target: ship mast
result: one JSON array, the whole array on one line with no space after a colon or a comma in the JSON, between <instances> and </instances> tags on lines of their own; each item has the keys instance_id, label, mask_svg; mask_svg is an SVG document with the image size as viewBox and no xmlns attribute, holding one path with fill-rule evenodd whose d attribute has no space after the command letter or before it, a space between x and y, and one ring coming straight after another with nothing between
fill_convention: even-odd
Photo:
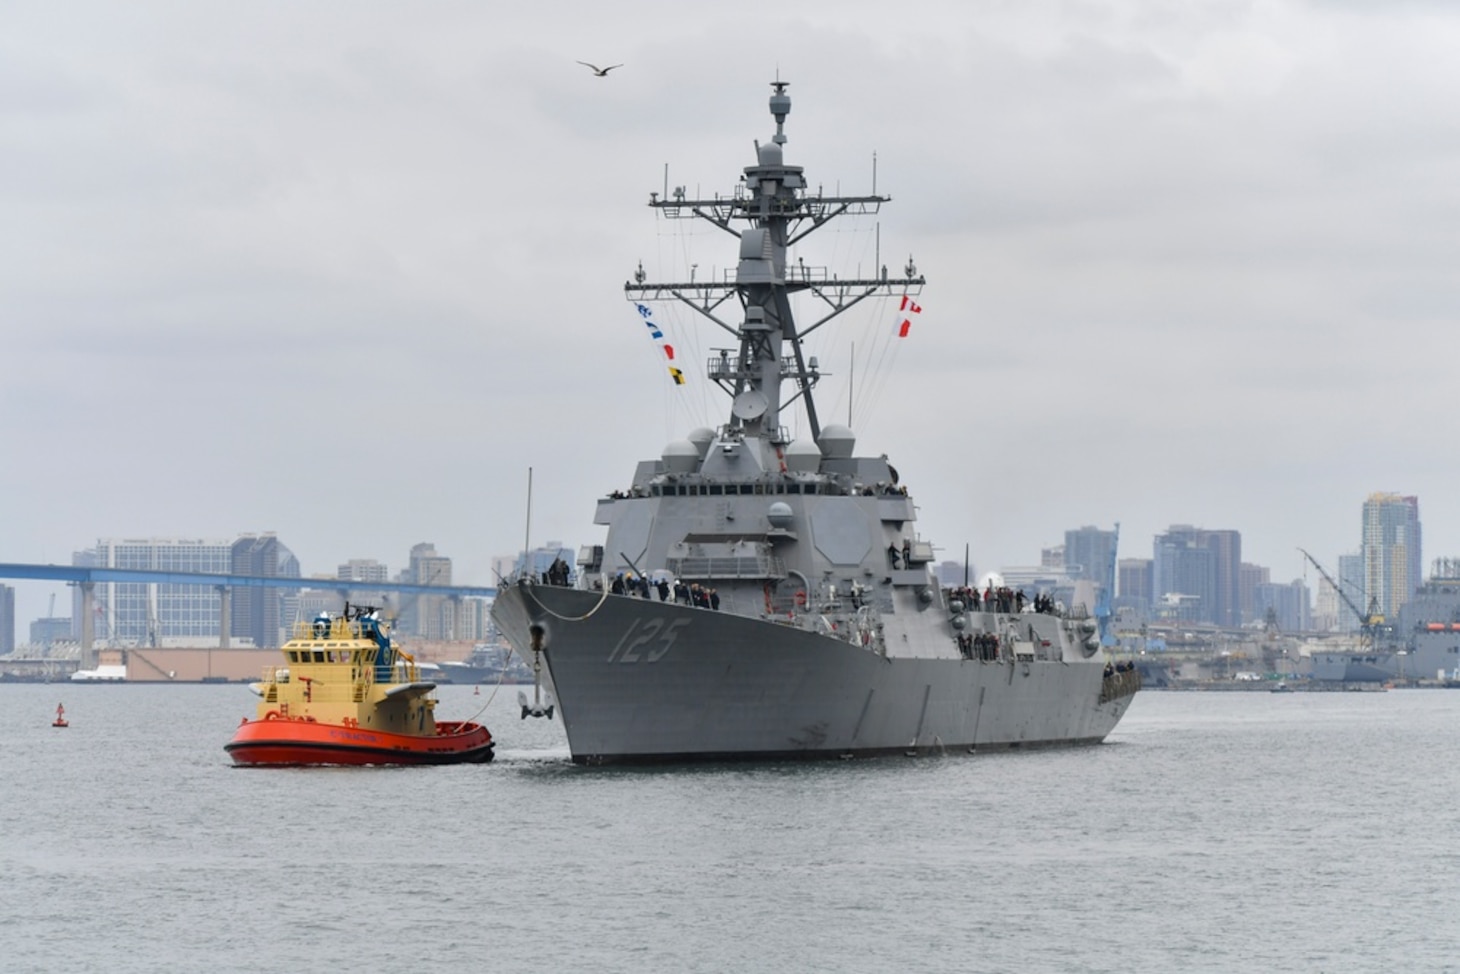
<instances>
[{"instance_id":1,"label":"ship mast","mask_svg":"<svg viewBox=\"0 0 1460 974\"><path fill-rule=\"evenodd\" d=\"M910 258L901 278L890 278L885 267L872 279L840 279L803 263L787 268L787 249L839 215L873 215L890 196L830 196L808 193L802 167L784 163L785 120L792 106L786 82L776 80L768 106L777 126L769 144L756 143L757 164L747 167L734 193L725 198L688 199L682 186L663 197L651 192L649 205L670 219L698 218L706 220L739 239L739 258L734 275L723 280L650 283L640 263L633 280L625 285L626 297L634 301L679 300L732 335L737 343L733 359L728 348L708 361L707 376L732 398L731 417L725 435L760 438L777 445L790 441L781 421L781 413L803 397L813 440L822 434L812 390L821 376L816 360L805 356L803 342L809 334L867 298L919 293L924 282ZM808 291L825 303L825 315L799 329L790 305L791 293ZM738 324L725 320L738 309L727 303L732 296L739 299ZM782 391L782 380L792 383L789 392Z\"/></svg>"}]
</instances>

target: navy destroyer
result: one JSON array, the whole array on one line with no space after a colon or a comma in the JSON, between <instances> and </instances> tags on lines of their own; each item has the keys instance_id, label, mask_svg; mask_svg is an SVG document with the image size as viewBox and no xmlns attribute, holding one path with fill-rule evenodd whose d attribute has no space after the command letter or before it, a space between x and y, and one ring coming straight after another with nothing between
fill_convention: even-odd
<instances>
[{"instance_id":1,"label":"navy destroyer","mask_svg":"<svg viewBox=\"0 0 1460 974\"><path fill-rule=\"evenodd\" d=\"M1141 685L1137 670L1107 660L1095 614L1048 604L1025 605L1021 594L942 586L932 573L934 546L916 532L915 503L885 455L857 456L851 428L821 421L813 394L821 373L803 344L806 336L869 297L908 303L925 283L910 258L901 276L836 277L787 260L787 249L839 215L876 213L888 197L827 195L811 190L801 168L784 160L787 83L776 81L769 102L776 129L729 196L701 199L651 193L649 205L665 217L703 219L738 238L738 264L723 280L650 284L641 266L625 289L630 302L682 301L733 337L733 344L708 355L707 377L727 393L729 417L718 429L699 428L638 465L631 484L598 499L595 523L607 527L605 542L583 548L574 580L564 571L504 582L492 608L493 620L541 678L529 714L559 712L575 763L847 757L1098 743L1113 729ZM792 317L792 296L819 298L821 318L804 327ZM784 422L798 406L802 436L793 438Z\"/></svg>"}]
</instances>

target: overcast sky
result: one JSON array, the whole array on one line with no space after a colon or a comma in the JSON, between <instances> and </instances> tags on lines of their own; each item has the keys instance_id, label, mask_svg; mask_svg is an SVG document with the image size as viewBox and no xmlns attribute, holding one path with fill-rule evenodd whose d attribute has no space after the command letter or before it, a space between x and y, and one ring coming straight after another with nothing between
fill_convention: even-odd
<instances>
[{"instance_id":1,"label":"overcast sky","mask_svg":"<svg viewBox=\"0 0 1460 974\"><path fill-rule=\"evenodd\" d=\"M872 309L819 338L823 411L844 422L850 388L859 453L888 454L919 503L918 534L981 570L1033 562L1070 527L1121 524L1121 556L1150 556L1152 536L1174 522L1241 530L1244 555L1284 582L1305 575L1299 545L1328 563L1359 545L1361 503L1374 490L1419 495L1425 559L1460 554L1456 405L1460 299L1460 6L1418 2L1091 2L799 3L141 2L6 3L0 10L0 511L0 561L64 563L102 537L231 537L274 530L312 574L359 556L402 568L412 543L433 541L465 584L492 584L490 558L522 547L532 467L531 543L602 541L593 503L692 427L725 420L697 362L722 340L667 309L661 317L690 360L687 385L676 389L621 288L640 259L655 279L725 272L737 250L723 232L660 220L644 203L667 181L700 196L729 191L774 128L765 104L775 75L791 82L787 159L829 192L870 193L891 195L876 224L825 227L796 250L801 260L850 274L913 259L928 281L911 335L890 344L891 310ZM17 583L23 628L60 586ZM597 79L576 60L624 66Z\"/></svg>"}]
</instances>

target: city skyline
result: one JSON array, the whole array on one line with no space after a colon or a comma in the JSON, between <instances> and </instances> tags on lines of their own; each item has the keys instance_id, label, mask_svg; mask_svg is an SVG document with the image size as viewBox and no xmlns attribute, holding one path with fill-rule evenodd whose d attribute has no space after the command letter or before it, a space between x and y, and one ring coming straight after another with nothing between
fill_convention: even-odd
<instances>
[{"instance_id":1,"label":"city skyline","mask_svg":"<svg viewBox=\"0 0 1460 974\"><path fill-rule=\"evenodd\" d=\"M416 543L409 551L406 566L391 574L387 565L373 558L350 558L330 572L301 572L296 557L274 533L242 533L234 540L219 538L101 538L94 547L74 552L69 567L115 569L132 572L298 579L298 587L234 586L229 593L229 632L234 645L276 646L298 620L310 618L321 609L338 610L340 581L353 582L349 598L379 606L402 634L427 640L478 638L487 631L481 596L463 591L484 586L459 586L446 596L394 591L397 584L453 587L452 558L439 554L431 542ZM222 597L214 580L198 585L130 579L96 582L92 594L94 639L122 645L208 644L219 638ZM54 579L0 579L0 657L12 651L17 644L43 644L80 639L82 595L79 587ZM528 566L539 574L558 557L571 563L575 553L555 540L527 551L494 559L494 576L505 577ZM47 614L27 620L16 604L16 584L47 591ZM8 636L23 626L29 627L31 638Z\"/></svg>"},{"instance_id":2,"label":"city skyline","mask_svg":"<svg viewBox=\"0 0 1460 974\"><path fill-rule=\"evenodd\" d=\"M989 565L971 561L977 577L1008 572L1051 580L1092 579L1098 587L1110 573L1111 545L1119 543L1112 598L1155 615L1162 595L1179 593L1196 601L1177 616L1233 629L1260 617L1265 606L1280 606L1284 619L1304 621L1297 628L1307 629L1312 620L1327 622L1335 631L1353 628L1337 601L1325 611L1325 588L1321 576L1272 577L1273 568L1243 558L1241 531L1173 524L1151 536L1149 548L1131 549L1137 543L1126 530L1085 525L1063 531L1064 544L1041 548L1040 562L1048 571L1035 571L1017 564ZM388 562L354 553L338 562L332 570L306 570L273 533L241 532L234 541L102 538L95 548L74 552L73 563L119 565L115 555L96 556L111 549L143 551L150 544L218 547L222 557L242 555L251 569L242 574L273 574L256 566L261 545L282 552L302 580L392 581L427 584L452 584L454 559L429 541L410 545L403 568L391 573ZM1377 492L1362 502L1359 550L1370 533L1376 503L1403 510L1405 519L1398 536L1419 539L1418 498ZM402 630L428 638L440 638L443 625L440 601L427 598L406 605L399 621ZM577 545L554 539L534 545L529 553L537 571L561 553L570 564ZM1361 576L1363 556L1339 553L1323 568L1346 582ZM0 581L0 585L31 591L37 602L63 591L71 603L76 597L63 583ZM1181 550L1204 556L1189 567L1157 568L1164 551L1169 559L1174 538ZM492 556L493 578L522 567L523 551ZM46 617L24 615L30 601L17 593L11 599L17 629ZM1415 584L1428 577L1428 564L1450 556L1426 555L1417 546L1405 552L1406 565L1425 558ZM239 616L239 596L235 593L233 634L247 635ZM155 567L160 556L151 554L131 567ZM1300 607L1291 601L1298 585L1307 597ZM246 593L243 602L252 606L256 593ZM935 559L940 565L958 564L942 556ZM457 584L478 584L457 577ZM26 642L18 632L16 643Z\"/></svg>"},{"instance_id":3,"label":"city skyline","mask_svg":"<svg viewBox=\"0 0 1460 974\"><path fill-rule=\"evenodd\" d=\"M399 6L102 4L75 5L10 5L0 12L8 232L0 233L0 319L6 320L1 552L17 562L66 563L81 538L275 531L307 567L404 551L424 538L452 547L457 578L489 584L492 555L551 538L592 541L595 499L629 484L636 464L729 412L702 370L716 339L667 307L663 334L684 355L684 386L673 384L622 287L641 262L653 280L724 274L738 259L734 240L712 228L677 236L645 206L652 191L730 192L773 128L763 102L778 71L794 100L784 152L812 187L893 196L882 214L796 248L808 268L915 264L927 278L917 322L878 368L853 367L852 355L889 338L894 307L868 301L807 341L820 362L822 412L852 420L861 452L887 455L917 500L919 538L986 564L1026 564L1073 525L1114 525L1141 543L1175 523L1240 529L1245 560L1270 566L1275 580L1304 575L1299 545L1329 560L1356 548L1354 506L1375 490L1427 497L1427 548L1460 552L1460 507L1443 503L1455 470L1432 430L1449 411L1447 357L1460 238L1453 134L1460 10L1437 4L1186 4L1157 15L1138 2L927 3L911 18L870 3L751 4L740 16L775 20L754 57L726 43L720 11L645 3ZM595 79L575 61L624 66ZM787 415L788 433L805 436L805 418Z\"/></svg>"}]
</instances>

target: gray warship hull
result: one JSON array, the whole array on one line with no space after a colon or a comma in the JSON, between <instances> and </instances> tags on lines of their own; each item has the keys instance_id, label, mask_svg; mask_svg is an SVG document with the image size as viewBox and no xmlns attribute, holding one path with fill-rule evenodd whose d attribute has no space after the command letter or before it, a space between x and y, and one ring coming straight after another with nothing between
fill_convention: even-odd
<instances>
[{"instance_id":1,"label":"gray warship hull","mask_svg":"<svg viewBox=\"0 0 1460 974\"><path fill-rule=\"evenodd\" d=\"M1380 683L1394 678L1393 654L1387 653L1379 654L1343 653L1335 652L1315 654L1312 660L1312 679L1322 681L1364 683Z\"/></svg>"},{"instance_id":2,"label":"gray warship hull","mask_svg":"<svg viewBox=\"0 0 1460 974\"><path fill-rule=\"evenodd\" d=\"M1396 624L1372 627L1370 635L1375 644L1359 652L1330 652L1314 654L1312 677L1317 680L1369 683L1418 680L1444 682L1460 679L1460 578L1449 576L1460 571L1460 565L1447 558L1436 561L1436 571L1401 608Z\"/></svg>"},{"instance_id":3,"label":"gray warship hull","mask_svg":"<svg viewBox=\"0 0 1460 974\"><path fill-rule=\"evenodd\" d=\"M575 762L589 764L713 760L822 758L1094 744L1104 740L1123 714L1138 683L1135 672L1107 678L1102 661L1005 658L996 662L960 658L889 658L843 639L723 612L625 596L521 583L500 591L493 610L498 625L517 646L533 645L533 626L540 627L539 646Z\"/></svg>"}]
</instances>

